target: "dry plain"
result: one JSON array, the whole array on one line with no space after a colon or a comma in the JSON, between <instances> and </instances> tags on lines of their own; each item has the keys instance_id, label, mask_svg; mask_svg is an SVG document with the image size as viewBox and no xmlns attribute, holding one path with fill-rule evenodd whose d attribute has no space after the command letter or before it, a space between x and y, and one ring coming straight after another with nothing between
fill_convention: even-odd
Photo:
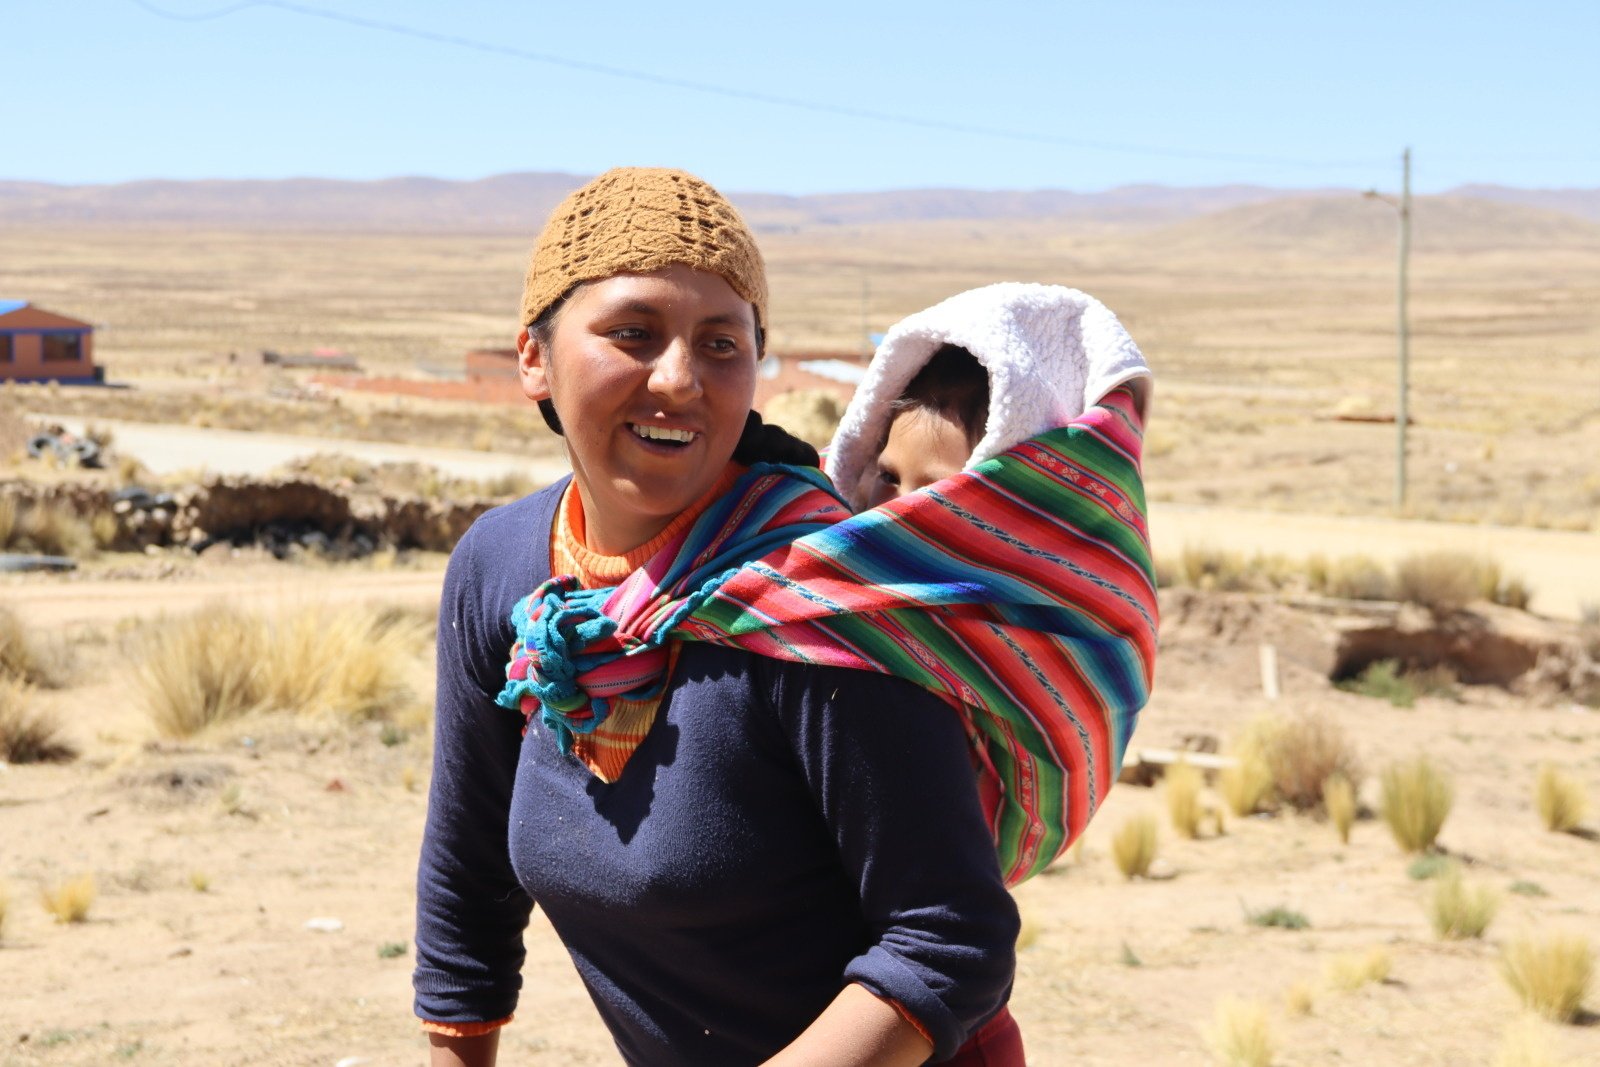
<instances>
[{"instance_id":1,"label":"dry plain","mask_svg":"<svg viewBox=\"0 0 1600 1067\"><path fill-rule=\"evenodd\" d=\"M380 1064L421 1062L408 996L411 881L426 792L431 649L424 635L398 670L412 693L388 725L266 716L186 741L158 738L128 677L144 630L215 599L271 607L367 601L425 614L443 561L421 556L392 566L279 563L247 552L238 557L101 557L73 576L8 578L0 594L72 668L63 686L34 694L82 753L74 763L0 765L0 884L11 900L0 942L0 1064ZM1483 939L1438 940L1423 909L1434 883L1416 880L1380 821L1361 819L1345 846L1322 819L1285 812L1227 821L1225 835L1182 840L1166 825L1160 788L1118 787L1078 852L1017 893L1027 920L1014 1002L1035 1064L1211 1063L1201 1032L1219 995L1238 994L1267 1004L1282 1064L1489 1064L1518 1007L1496 971L1500 948L1522 930L1574 930L1600 942L1600 850L1593 835L1545 833L1533 809L1533 776L1548 761L1600 794L1600 716L1554 692L1461 685L1405 708L1333 687L1313 625L1266 594L1167 592L1159 680L1136 743L1168 747L1200 733L1228 742L1259 714L1331 716L1361 755L1367 804L1388 761L1427 752L1456 779L1456 802L1439 842L1470 876L1502 893L1502 910ZM1220 547L1251 545L1250 514L1388 516L1394 427L1331 417L1393 410L1393 269L1386 228L1370 226L1361 203L1260 210L1153 229L1019 223L882 224L763 235L774 278L773 349L852 348L862 333L963 287L1008 278L1062 282L1098 295L1121 315L1160 376L1146 472L1153 500L1232 516L1207 527ZM101 321L100 354L128 392L13 391L8 398L39 410L250 429L316 426L334 437L385 437L384 427L409 427L412 444L552 456L529 411L484 413L420 401L308 395L295 380L246 375L217 358L231 351L341 345L379 372L407 372L504 338L526 251L526 235L323 234L11 229L0 235L0 292ZM1470 525L1494 552L1496 524L1575 537L1574 572L1600 532L1600 242L1592 228L1445 203L1424 212L1415 272L1413 516ZM525 1008L505 1040L510 1064L610 1064L617 1060L560 947L538 918L530 931ZM1144 809L1161 814L1164 879L1124 881L1108 857L1111 831ZM1389 979L1351 992L1329 990L1323 976L1333 957L1381 945L1393 958ZM38 889L85 872L100 888L86 923L57 925L37 902ZM1599 992L1575 1025L1543 1029L1566 1063L1600 1062ZM1260 643L1282 644L1284 697L1269 703L1256 678ZM1307 918L1304 930L1253 926L1244 915L1280 905ZM1298 981L1315 989L1310 1015L1292 1014L1283 993ZM1273 544L1289 557L1318 551L1315 535L1296 532ZM335 933L306 928L313 918L339 918Z\"/></svg>"}]
</instances>

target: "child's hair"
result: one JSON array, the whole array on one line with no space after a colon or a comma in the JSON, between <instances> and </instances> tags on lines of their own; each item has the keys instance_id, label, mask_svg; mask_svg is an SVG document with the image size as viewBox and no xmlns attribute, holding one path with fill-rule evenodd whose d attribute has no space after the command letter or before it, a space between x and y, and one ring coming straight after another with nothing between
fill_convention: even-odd
<instances>
[{"instance_id":1,"label":"child's hair","mask_svg":"<svg viewBox=\"0 0 1600 1067\"><path fill-rule=\"evenodd\" d=\"M908 384L891 406L891 420L906 411L925 410L947 415L964 427L970 445L975 445L983 436L988 415L989 381L987 371L967 349L946 343L939 348Z\"/></svg>"}]
</instances>

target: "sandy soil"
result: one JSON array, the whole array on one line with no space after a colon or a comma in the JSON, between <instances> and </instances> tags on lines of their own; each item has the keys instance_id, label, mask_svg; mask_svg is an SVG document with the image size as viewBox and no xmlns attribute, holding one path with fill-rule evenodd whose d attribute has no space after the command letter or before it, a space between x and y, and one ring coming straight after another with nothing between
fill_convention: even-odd
<instances>
[{"instance_id":1,"label":"sandy soil","mask_svg":"<svg viewBox=\"0 0 1600 1067\"><path fill-rule=\"evenodd\" d=\"M263 563L195 568L155 581L113 576L13 582L3 598L51 635L75 640L80 683L42 698L67 721L85 756L67 766L0 766L0 880L12 898L0 951L0 1064L418 1064L423 1049L408 1012L413 869L425 803L428 740L420 731L386 745L377 728L265 721L192 743L158 742L118 676L117 620L188 608L214 596L375 598L425 605L436 594L437 568L379 574ZM1326 710L1351 734L1373 773L1391 758L1428 751L1456 776L1459 800L1440 840L1476 877L1507 891L1514 882L1536 883L1545 896L1510 894L1486 941L1438 942L1422 909L1430 885L1407 878L1407 862L1378 822L1362 821L1345 848L1326 825L1291 815L1231 821L1225 836L1186 842L1163 830L1162 855L1170 880L1125 883L1108 859L1108 834L1133 811L1162 811L1159 790L1118 786L1078 854L1017 892L1027 923L1013 1004L1035 1064L1207 1063L1199 1030L1224 992L1260 998L1270 1004L1285 1064L1484 1064L1516 1007L1495 970L1498 944L1526 928L1600 929L1600 849L1592 838L1544 833L1532 811L1532 778L1541 761L1559 762L1600 796L1600 715L1575 705L1538 705L1496 690L1468 690L1460 703L1427 698L1411 711L1335 690L1316 672L1305 625L1275 607L1243 597L1220 597L1167 623L1158 689L1137 741L1165 746L1197 732L1226 737L1267 705L1254 684L1256 643L1278 639L1284 652L1284 711ZM505 1038L507 1064L608 1064L618 1060L559 944L538 917L529 932L524 1010ZM1395 959L1390 981L1349 994L1320 991L1311 1017L1289 1017L1280 996L1296 980L1317 983L1332 954L1386 945ZM89 871L101 889L87 924L57 926L36 902L38 887ZM1301 932L1251 927L1242 912L1280 904L1302 911L1312 924ZM1600 1058L1600 1028L1551 1028L1559 1047L1577 1062ZM429 656L409 668L421 692L429 686ZM336 933L306 928L316 918L340 919Z\"/></svg>"}]
</instances>

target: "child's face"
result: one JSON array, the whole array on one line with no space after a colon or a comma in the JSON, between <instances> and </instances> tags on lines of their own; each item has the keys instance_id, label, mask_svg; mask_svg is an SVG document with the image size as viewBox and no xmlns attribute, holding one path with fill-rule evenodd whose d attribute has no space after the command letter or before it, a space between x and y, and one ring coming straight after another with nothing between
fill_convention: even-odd
<instances>
[{"instance_id":1,"label":"child's face","mask_svg":"<svg viewBox=\"0 0 1600 1067\"><path fill-rule=\"evenodd\" d=\"M886 444L875 463L869 463L858 484L855 503L859 510L871 508L956 474L963 468L971 452L971 445L964 426L946 413L917 408L899 413L891 424Z\"/></svg>"}]
</instances>

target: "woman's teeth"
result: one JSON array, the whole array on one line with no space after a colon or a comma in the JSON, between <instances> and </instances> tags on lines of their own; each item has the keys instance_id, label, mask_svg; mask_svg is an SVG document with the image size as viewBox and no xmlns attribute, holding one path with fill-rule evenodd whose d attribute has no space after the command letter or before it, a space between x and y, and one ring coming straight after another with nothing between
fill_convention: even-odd
<instances>
[{"instance_id":1,"label":"woman's teeth","mask_svg":"<svg viewBox=\"0 0 1600 1067\"><path fill-rule=\"evenodd\" d=\"M698 434L692 431L675 429L637 424L630 424L634 433L641 438L647 440L680 444L686 444L692 442Z\"/></svg>"}]
</instances>

